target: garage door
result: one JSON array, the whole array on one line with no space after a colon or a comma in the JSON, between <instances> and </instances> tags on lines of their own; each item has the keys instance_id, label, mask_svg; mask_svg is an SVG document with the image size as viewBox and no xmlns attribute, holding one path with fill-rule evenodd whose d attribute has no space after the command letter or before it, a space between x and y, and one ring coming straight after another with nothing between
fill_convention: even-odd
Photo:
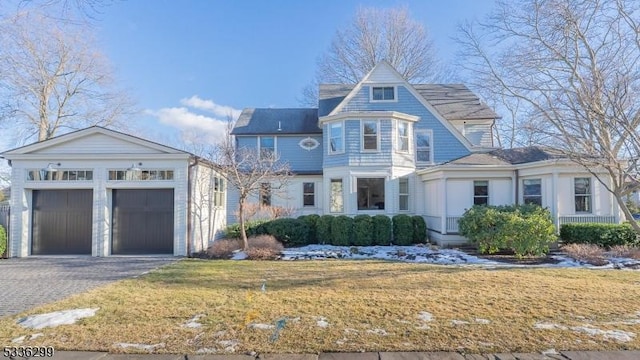
<instances>
[{"instance_id":1,"label":"garage door","mask_svg":"<svg viewBox=\"0 0 640 360\"><path fill-rule=\"evenodd\" d=\"M92 190L34 190L32 206L32 255L73 255L82 254L91 255L92 239L92 212L93 194Z\"/></svg>"},{"instance_id":2,"label":"garage door","mask_svg":"<svg viewBox=\"0 0 640 360\"><path fill-rule=\"evenodd\" d=\"M113 191L113 221L112 254L119 255L142 254L173 254L174 194L173 189L118 189Z\"/></svg>"}]
</instances>

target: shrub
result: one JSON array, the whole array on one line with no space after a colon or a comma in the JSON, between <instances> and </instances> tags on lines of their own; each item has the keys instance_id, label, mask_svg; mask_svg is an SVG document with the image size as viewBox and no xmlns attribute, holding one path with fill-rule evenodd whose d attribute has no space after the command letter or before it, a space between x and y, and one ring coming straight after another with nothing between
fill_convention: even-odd
<instances>
[{"instance_id":1,"label":"shrub","mask_svg":"<svg viewBox=\"0 0 640 360\"><path fill-rule=\"evenodd\" d=\"M245 230L248 237L257 235L261 235L266 233L266 224L270 221L266 220L256 220L254 221L249 221L245 222ZM224 233L225 238L241 238L240 229L240 223L235 223L230 225L225 228Z\"/></svg>"},{"instance_id":2,"label":"shrub","mask_svg":"<svg viewBox=\"0 0 640 360\"><path fill-rule=\"evenodd\" d=\"M376 215L372 217L373 237L372 235L373 244L378 245L389 245L391 242L391 234L392 224L391 220L388 216L384 215Z\"/></svg>"},{"instance_id":3,"label":"shrub","mask_svg":"<svg viewBox=\"0 0 640 360\"><path fill-rule=\"evenodd\" d=\"M393 243L397 245L410 245L412 242L414 234L413 223L412 218L408 215L403 214L399 214L392 217L393 223Z\"/></svg>"},{"instance_id":4,"label":"shrub","mask_svg":"<svg viewBox=\"0 0 640 360\"><path fill-rule=\"evenodd\" d=\"M4 226L0 225L0 256L1 258L7 249L7 235Z\"/></svg>"},{"instance_id":5,"label":"shrub","mask_svg":"<svg viewBox=\"0 0 640 360\"><path fill-rule=\"evenodd\" d=\"M266 224L266 229L268 234L273 236L285 246L290 247L307 245L309 229L305 221L291 218L280 218L271 221Z\"/></svg>"},{"instance_id":6,"label":"shrub","mask_svg":"<svg viewBox=\"0 0 640 360\"><path fill-rule=\"evenodd\" d=\"M416 215L412 217L413 229L413 243L425 243L427 238L426 234L427 230L426 222L422 216Z\"/></svg>"},{"instance_id":7,"label":"shrub","mask_svg":"<svg viewBox=\"0 0 640 360\"><path fill-rule=\"evenodd\" d=\"M320 217L319 215L315 214L311 214L309 215L305 215L298 217L298 219L304 221L307 225L309 229L308 239L307 244L318 244L317 229L317 223Z\"/></svg>"},{"instance_id":8,"label":"shrub","mask_svg":"<svg viewBox=\"0 0 640 360\"><path fill-rule=\"evenodd\" d=\"M638 245L637 236L630 224L612 224L590 223L575 223L573 224L563 224L560 229L560 236L564 243L580 243L593 244L608 248L618 245Z\"/></svg>"},{"instance_id":9,"label":"shrub","mask_svg":"<svg viewBox=\"0 0 640 360\"><path fill-rule=\"evenodd\" d=\"M245 252L248 259L255 260L274 260L278 258L284 248L282 244L276 240L275 236L267 235L257 235L259 236L254 236L248 239L249 247Z\"/></svg>"},{"instance_id":10,"label":"shrub","mask_svg":"<svg viewBox=\"0 0 640 360\"><path fill-rule=\"evenodd\" d=\"M468 238L472 243L476 244L481 253L494 253L502 249L510 249L519 257L530 255L539 256L548 252L549 244L556 240L555 231L549 210L535 205L524 205L520 206L474 206L466 211L459 221L459 228L460 234Z\"/></svg>"},{"instance_id":11,"label":"shrub","mask_svg":"<svg viewBox=\"0 0 640 360\"><path fill-rule=\"evenodd\" d=\"M208 258L221 259L227 259L231 257L234 251L242 248L242 244L240 239L234 239L222 239L216 240L211 244L206 251L206 255Z\"/></svg>"},{"instance_id":12,"label":"shrub","mask_svg":"<svg viewBox=\"0 0 640 360\"><path fill-rule=\"evenodd\" d=\"M331 232L332 224L335 216L329 215L321 215L316 224L316 234L318 243L323 244L332 244L333 240Z\"/></svg>"},{"instance_id":13,"label":"shrub","mask_svg":"<svg viewBox=\"0 0 640 360\"><path fill-rule=\"evenodd\" d=\"M630 258L640 260L640 247L636 246L622 245L615 245L610 248L608 252L610 256L617 257Z\"/></svg>"},{"instance_id":14,"label":"shrub","mask_svg":"<svg viewBox=\"0 0 640 360\"><path fill-rule=\"evenodd\" d=\"M331 227L331 231L332 245L341 246L346 246L350 245L353 229L353 219L345 215L341 215L334 218Z\"/></svg>"},{"instance_id":15,"label":"shrub","mask_svg":"<svg viewBox=\"0 0 640 360\"><path fill-rule=\"evenodd\" d=\"M356 215L353 220L353 241L352 245L361 246L368 246L372 245L373 241L373 223L371 217L368 215Z\"/></svg>"},{"instance_id":16,"label":"shrub","mask_svg":"<svg viewBox=\"0 0 640 360\"><path fill-rule=\"evenodd\" d=\"M595 266L600 266L605 265L609 262L604 258L604 249L597 245L591 244L568 244L570 245L565 245L560 249L564 252L570 257L576 260L588 263Z\"/></svg>"}]
</instances>

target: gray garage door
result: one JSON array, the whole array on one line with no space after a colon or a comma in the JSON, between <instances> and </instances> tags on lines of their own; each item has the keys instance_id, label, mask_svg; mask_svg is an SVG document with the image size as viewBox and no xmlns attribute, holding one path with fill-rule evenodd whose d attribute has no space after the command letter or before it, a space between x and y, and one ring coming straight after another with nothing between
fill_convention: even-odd
<instances>
[{"instance_id":1,"label":"gray garage door","mask_svg":"<svg viewBox=\"0 0 640 360\"><path fill-rule=\"evenodd\" d=\"M173 254L174 208L174 194L173 189L118 189L113 191L113 216L112 254L119 255L144 254Z\"/></svg>"},{"instance_id":2,"label":"gray garage door","mask_svg":"<svg viewBox=\"0 0 640 360\"><path fill-rule=\"evenodd\" d=\"M92 212L93 194L92 190L34 190L32 206L32 255L74 255L81 254L90 255L92 242Z\"/></svg>"}]
</instances>

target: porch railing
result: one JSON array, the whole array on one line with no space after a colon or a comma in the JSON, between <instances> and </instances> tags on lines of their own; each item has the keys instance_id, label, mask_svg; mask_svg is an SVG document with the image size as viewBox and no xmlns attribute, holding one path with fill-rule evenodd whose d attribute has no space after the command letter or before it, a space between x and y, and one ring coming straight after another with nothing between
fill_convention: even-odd
<instances>
[{"instance_id":1,"label":"porch railing","mask_svg":"<svg viewBox=\"0 0 640 360\"><path fill-rule=\"evenodd\" d=\"M559 225L571 223L616 223L615 216L604 216L586 215L588 216L580 215L575 215L571 216L559 216Z\"/></svg>"},{"instance_id":2,"label":"porch railing","mask_svg":"<svg viewBox=\"0 0 640 360\"><path fill-rule=\"evenodd\" d=\"M447 233L459 233L458 222L462 217L460 216L455 216L453 217L447 217L446 221L447 229Z\"/></svg>"}]
</instances>

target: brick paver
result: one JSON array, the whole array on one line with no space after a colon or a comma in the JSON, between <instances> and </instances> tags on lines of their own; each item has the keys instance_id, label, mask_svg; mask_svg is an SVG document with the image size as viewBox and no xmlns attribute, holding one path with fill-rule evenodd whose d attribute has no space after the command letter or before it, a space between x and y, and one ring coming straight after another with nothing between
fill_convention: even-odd
<instances>
[{"instance_id":1,"label":"brick paver","mask_svg":"<svg viewBox=\"0 0 640 360\"><path fill-rule=\"evenodd\" d=\"M173 257L95 257L83 256L81 257L39 257L15 258L0 260L0 274L2 274L2 291L0 291L0 316L13 315L31 308L59 300L117 280L140 275L151 270L170 263L177 260Z\"/></svg>"}]
</instances>

